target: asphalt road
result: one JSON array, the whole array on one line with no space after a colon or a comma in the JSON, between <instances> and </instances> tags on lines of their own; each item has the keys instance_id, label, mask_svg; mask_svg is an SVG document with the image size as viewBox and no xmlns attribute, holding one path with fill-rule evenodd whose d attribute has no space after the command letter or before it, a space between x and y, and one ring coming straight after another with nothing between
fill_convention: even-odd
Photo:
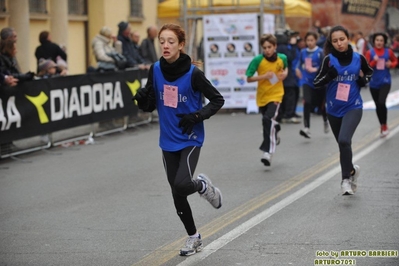
<instances>
[{"instance_id":1,"label":"asphalt road","mask_svg":"<svg viewBox=\"0 0 399 266\"><path fill-rule=\"evenodd\" d=\"M273 158L271 167L265 167L260 161L261 119L259 114L221 112L206 121L206 138L196 173L205 172L223 192L223 207L217 210L197 195L189 197L197 226L203 237L205 249L192 257L181 257L177 255L186 238L184 229L175 212L170 191L162 165L161 152L158 146L158 124L154 123L95 139L95 144L53 148L46 152L36 152L19 156L17 160L11 158L0 161L0 266L39 265L94 265L98 266L121 265L215 265L219 266L232 265L313 265L317 262L352 263L359 265L399 265L399 107L389 109L389 123L392 133L385 139L380 139L378 121L374 110L366 110L353 139L354 162L361 167L358 192L352 196L341 196L340 191L340 170L337 144L331 132L324 134L321 116L311 116L312 139L308 140L298 134L302 124L282 124L281 141ZM362 92L365 101L370 100L370 93L365 88ZM399 80L396 76L393 91L399 86ZM394 251L381 253L371 251Z\"/></svg>"}]
</instances>

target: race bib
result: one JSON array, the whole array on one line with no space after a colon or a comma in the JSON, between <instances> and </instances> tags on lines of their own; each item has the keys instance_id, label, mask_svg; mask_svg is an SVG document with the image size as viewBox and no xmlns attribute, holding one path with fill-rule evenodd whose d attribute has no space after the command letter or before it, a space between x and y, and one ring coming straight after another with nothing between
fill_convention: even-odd
<instances>
[{"instance_id":1,"label":"race bib","mask_svg":"<svg viewBox=\"0 0 399 266\"><path fill-rule=\"evenodd\" d=\"M312 58L305 58L305 67L306 69L310 69L312 66Z\"/></svg>"},{"instance_id":2,"label":"race bib","mask_svg":"<svg viewBox=\"0 0 399 266\"><path fill-rule=\"evenodd\" d=\"M176 86L168 85L164 85L164 106L172 107L173 108L177 108L178 100L178 87Z\"/></svg>"},{"instance_id":3,"label":"race bib","mask_svg":"<svg viewBox=\"0 0 399 266\"><path fill-rule=\"evenodd\" d=\"M379 70L384 70L385 68L385 60L384 58L380 58L377 60L376 69Z\"/></svg>"},{"instance_id":4,"label":"race bib","mask_svg":"<svg viewBox=\"0 0 399 266\"><path fill-rule=\"evenodd\" d=\"M279 80L277 77L275 73L273 73L273 75L271 79L269 79L269 81L272 85L276 84Z\"/></svg>"},{"instance_id":5,"label":"race bib","mask_svg":"<svg viewBox=\"0 0 399 266\"><path fill-rule=\"evenodd\" d=\"M338 86L336 95L336 99L339 100L347 102L349 97L350 86L349 84L339 83L338 82Z\"/></svg>"}]
</instances>

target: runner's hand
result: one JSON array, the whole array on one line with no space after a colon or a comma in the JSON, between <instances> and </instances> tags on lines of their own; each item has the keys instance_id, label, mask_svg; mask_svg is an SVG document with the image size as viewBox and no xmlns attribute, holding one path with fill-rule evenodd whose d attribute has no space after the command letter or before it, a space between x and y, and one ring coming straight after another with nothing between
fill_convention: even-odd
<instances>
[{"instance_id":1,"label":"runner's hand","mask_svg":"<svg viewBox=\"0 0 399 266\"><path fill-rule=\"evenodd\" d=\"M202 121L203 120L200 114L198 113L192 113L188 114L177 114L176 116L181 118L179 123L178 126L182 128L182 134L191 134L191 133L193 129L194 125Z\"/></svg>"}]
</instances>

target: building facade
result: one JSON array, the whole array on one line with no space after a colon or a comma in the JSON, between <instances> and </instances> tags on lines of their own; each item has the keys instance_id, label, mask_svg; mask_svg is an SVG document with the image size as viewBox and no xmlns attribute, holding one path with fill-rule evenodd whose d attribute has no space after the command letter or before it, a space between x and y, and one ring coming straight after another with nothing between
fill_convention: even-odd
<instances>
[{"instance_id":1,"label":"building facade","mask_svg":"<svg viewBox=\"0 0 399 266\"><path fill-rule=\"evenodd\" d=\"M104 25L112 29L113 34L116 35L118 31L117 25L121 21L127 21L131 25L132 29L138 31L143 39L147 36L146 29L152 25L157 25L157 8L158 0L40 0L0 0L0 28L11 27L15 29L18 37L17 44L17 58L22 72L32 71L35 72L37 63L34 55L36 47L40 45L39 40L39 36L40 32L45 30L49 31L53 42L65 47L68 57L68 62L69 74L73 75L86 73L87 67L97 65L92 54L91 41Z\"/></svg>"}]
</instances>

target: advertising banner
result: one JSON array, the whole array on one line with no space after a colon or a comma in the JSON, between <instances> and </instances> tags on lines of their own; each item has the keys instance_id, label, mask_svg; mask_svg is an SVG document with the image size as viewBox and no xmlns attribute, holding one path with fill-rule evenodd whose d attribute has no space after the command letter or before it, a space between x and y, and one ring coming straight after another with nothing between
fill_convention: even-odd
<instances>
[{"instance_id":1,"label":"advertising banner","mask_svg":"<svg viewBox=\"0 0 399 266\"><path fill-rule=\"evenodd\" d=\"M131 99L147 76L146 71L136 70L127 71L98 73L43 79L24 82L15 87L1 87L0 92L0 143L5 143L15 140L49 133L65 129L110 119L137 114L138 108Z\"/></svg>"},{"instance_id":2,"label":"advertising banner","mask_svg":"<svg viewBox=\"0 0 399 266\"><path fill-rule=\"evenodd\" d=\"M205 74L212 83L221 93L225 99L225 104L222 108L243 108L247 107L248 99L254 99L256 91L256 83L247 84L245 75L246 69L253 58L259 52L258 29L258 18L257 14L249 14L229 14L207 15L203 16L204 26L204 52Z\"/></svg>"},{"instance_id":3,"label":"advertising banner","mask_svg":"<svg viewBox=\"0 0 399 266\"><path fill-rule=\"evenodd\" d=\"M376 17L377 13L381 6L382 2L382 0L343 0L342 3L342 14L350 14L367 16L372 17Z\"/></svg>"}]
</instances>

